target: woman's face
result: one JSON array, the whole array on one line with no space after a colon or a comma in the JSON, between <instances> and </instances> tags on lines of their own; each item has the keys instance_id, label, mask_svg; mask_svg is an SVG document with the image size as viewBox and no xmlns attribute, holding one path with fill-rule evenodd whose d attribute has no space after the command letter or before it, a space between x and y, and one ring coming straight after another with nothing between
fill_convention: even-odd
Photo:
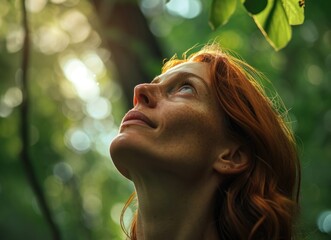
<instances>
[{"instance_id":1,"label":"woman's face","mask_svg":"<svg viewBox=\"0 0 331 240\"><path fill-rule=\"evenodd\" d=\"M128 112L122 121L118 135L111 144L110 151L113 160L117 168L124 176L131 178L131 174L157 174L166 173L186 178L195 178L200 174L204 174L212 171L212 162L217 159L219 151L224 141L224 133L222 121L222 115L211 89L211 82L207 63L193 62L185 62L170 69L156 78L149 84L142 84L135 87L134 94L134 108Z\"/></svg>"}]
</instances>

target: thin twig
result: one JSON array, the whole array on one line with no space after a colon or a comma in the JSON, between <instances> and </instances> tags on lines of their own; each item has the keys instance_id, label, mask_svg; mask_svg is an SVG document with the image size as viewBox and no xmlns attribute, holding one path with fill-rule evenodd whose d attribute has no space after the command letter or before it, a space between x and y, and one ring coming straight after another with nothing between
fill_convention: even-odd
<instances>
[{"instance_id":1,"label":"thin twig","mask_svg":"<svg viewBox=\"0 0 331 240\"><path fill-rule=\"evenodd\" d=\"M25 0L21 0L23 20L23 27L25 31L22 53L22 61L21 66L22 74L21 78L23 99L20 111L21 123L21 136L22 144L21 155L21 159L25 172L39 204L41 211L44 216L46 221L50 228L54 240L60 240L60 232L52 217L50 209L48 205L42 189L37 179L29 154L29 148L30 144L29 135L29 102L28 79L28 75L27 75L29 64L29 48L30 42L28 21L27 16L27 12L25 6Z\"/></svg>"}]
</instances>

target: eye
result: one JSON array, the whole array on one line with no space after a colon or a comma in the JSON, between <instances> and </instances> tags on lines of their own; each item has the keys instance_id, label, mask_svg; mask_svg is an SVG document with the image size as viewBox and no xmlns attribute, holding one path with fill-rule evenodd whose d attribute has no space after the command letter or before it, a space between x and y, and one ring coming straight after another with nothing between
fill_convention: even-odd
<instances>
[{"instance_id":1,"label":"eye","mask_svg":"<svg viewBox=\"0 0 331 240\"><path fill-rule=\"evenodd\" d=\"M189 83L183 83L179 88L177 92L184 94L194 94L195 90L193 86Z\"/></svg>"}]
</instances>

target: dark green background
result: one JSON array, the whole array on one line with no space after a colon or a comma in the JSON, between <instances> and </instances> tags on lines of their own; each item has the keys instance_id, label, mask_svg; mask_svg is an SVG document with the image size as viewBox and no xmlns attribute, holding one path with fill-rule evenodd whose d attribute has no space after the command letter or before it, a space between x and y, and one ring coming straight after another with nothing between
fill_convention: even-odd
<instances>
[{"instance_id":1,"label":"dark green background","mask_svg":"<svg viewBox=\"0 0 331 240\"><path fill-rule=\"evenodd\" d=\"M129 85L150 81L152 77L159 73L163 58L169 58L176 53L180 55L195 44L203 44L215 38L226 48L233 50L269 78L288 108L292 126L298 140L302 169L301 211L298 227L298 239L331 239L331 233L323 233L323 228L331 230L331 200L331 20L330 15L331 1L306 1L304 25L293 27L293 38L285 49L275 52L268 44L251 19L240 6L227 24L213 33L207 24L210 1L203 1L200 14L192 19L172 15L160 5L151 11L146 11L149 1L144 1L146 25L139 25L130 13L116 16L117 24L109 21L113 1L90 1L83 0L51 1L39 1L46 4L28 7L29 24L32 42L28 74L29 78L30 104L29 121L31 137L30 153L36 173L63 239L124 239L118 223L119 211L133 189L132 185L116 172L108 155L108 146L124 113L130 106L130 97L126 92L133 91ZM0 239L52 239L50 231L44 220L19 158L21 146L20 131L20 91L22 31L20 0L1 0L0 5ZM111 115L94 118L88 114L90 105L76 94L74 86L65 76L61 63L69 57L82 60L94 75L100 90L99 95L111 103ZM129 53L139 57L135 65L125 60L121 70L117 64L125 54L115 43L122 43ZM146 26L151 28L158 36L146 32ZM88 56L99 56L98 60L89 60ZM131 74L132 78L123 78L126 71ZM133 10L139 10L139 6L133 2ZM144 37L136 39L134 35L141 33ZM136 32L125 31L132 27ZM137 68L142 75L136 74ZM127 85L129 90L123 90Z\"/></svg>"}]
</instances>

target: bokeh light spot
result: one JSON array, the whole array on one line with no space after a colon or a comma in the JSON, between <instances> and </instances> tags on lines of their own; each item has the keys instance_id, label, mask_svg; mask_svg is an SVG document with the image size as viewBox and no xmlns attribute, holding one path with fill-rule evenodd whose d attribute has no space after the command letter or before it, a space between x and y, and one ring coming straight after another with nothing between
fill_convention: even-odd
<instances>
[{"instance_id":1,"label":"bokeh light spot","mask_svg":"<svg viewBox=\"0 0 331 240\"><path fill-rule=\"evenodd\" d=\"M308 80L311 84L316 85L320 85L322 83L324 76L324 74L322 70L319 66L315 65L310 65L307 70L307 74Z\"/></svg>"},{"instance_id":2,"label":"bokeh light spot","mask_svg":"<svg viewBox=\"0 0 331 240\"><path fill-rule=\"evenodd\" d=\"M95 195L89 194L85 195L84 194L83 201L83 207L86 212L92 215L96 215L99 214L102 208L102 204L100 199Z\"/></svg>"},{"instance_id":3,"label":"bokeh light spot","mask_svg":"<svg viewBox=\"0 0 331 240\"><path fill-rule=\"evenodd\" d=\"M201 12L201 7L202 9L201 2L198 0L171 0L166 4L166 8L170 14L180 16L184 18L191 19L197 17Z\"/></svg>"},{"instance_id":4,"label":"bokeh light spot","mask_svg":"<svg viewBox=\"0 0 331 240\"><path fill-rule=\"evenodd\" d=\"M91 146L91 140L89 136L83 131L78 129L74 130L69 130L69 133L67 134L66 135L67 142L67 146L78 152L85 152L89 150Z\"/></svg>"},{"instance_id":5,"label":"bokeh light spot","mask_svg":"<svg viewBox=\"0 0 331 240\"><path fill-rule=\"evenodd\" d=\"M164 37L168 35L171 31L172 29L172 25L169 24L169 21L165 21L162 17L156 17L152 19L149 26L151 31L155 36L160 37Z\"/></svg>"},{"instance_id":6,"label":"bokeh light spot","mask_svg":"<svg viewBox=\"0 0 331 240\"><path fill-rule=\"evenodd\" d=\"M43 53L49 55L59 52L63 51L69 44L69 38L66 33L65 33L58 28L54 26L43 26L37 30L37 32L33 40L34 40L34 45Z\"/></svg>"},{"instance_id":7,"label":"bokeh light spot","mask_svg":"<svg viewBox=\"0 0 331 240\"><path fill-rule=\"evenodd\" d=\"M60 20L60 25L70 36L72 44L73 43L78 43L84 41L89 35L91 31L91 27L86 17L80 11L76 10L70 10L63 14Z\"/></svg>"},{"instance_id":8,"label":"bokeh light spot","mask_svg":"<svg viewBox=\"0 0 331 240\"><path fill-rule=\"evenodd\" d=\"M17 52L22 49L23 44L24 32L21 26L9 26L10 31L7 33L6 38L6 45L7 51L11 53Z\"/></svg>"},{"instance_id":9,"label":"bokeh light spot","mask_svg":"<svg viewBox=\"0 0 331 240\"><path fill-rule=\"evenodd\" d=\"M101 97L87 103L86 108L87 112L92 118L97 119L103 119L107 117L108 117L111 111L111 104L108 99Z\"/></svg>"},{"instance_id":10,"label":"bokeh light spot","mask_svg":"<svg viewBox=\"0 0 331 240\"><path fill-rule=\"evenodd\" d=\"M0 117L5 118L7 117L12 113L13 109L6 104L3 100L3 98L0 102Z\"/></svg>"},{"instance_id":11,"label":"bokeh light spot","mask_svg":"<svg viewBox=\"0 0 331 240\"><path fill-rule=\"evenodd\" d=\"M101 75L105 72L105 68L103 63L101 59L96 53L91 51L84 54L83 59L82 59L84 63L89 69L91 71L95 74L97 75Z\"/></svg>"},{"instance_id":12,"label":"bokeh light spot","mask_svg":"<svg viewBox=\"0 0 331 240\"><path fill-rule=\"evenodd\" d=\"M222 38L220 41L224 47L225 45L227 48L234 49L238 49L242 47L243 45L242 36L240 36L237 32L229 30L230 31L224 31L223 35L222 33Z\"/></svg>"},{"instance_id":13,"label":"bokeh light spot","mask_svg":"<svg viewBox=\"0 0 331 240\"><path fill-rule=\"evenodd\" d=\"M317 220L317 224L320 231L326 233L331 233L331 211L329 210L330 211L325 211L320 214Z\"/></svg>"},{"instance_id":14,"label":"bokeh light spot","mask_svg":"<svg viewBox=\"0 0 331 240\"><path fill-rule=\"evenodd\" d=\"M65 3L67 1L65 0L50 0L52 3L57 4Z\"/></svg>"},{"instance_id":15,"label":"bokeh light spot","mask_svg":"<svg viewBox=\"0 0 331 240\"><path fill-rule=\"evenodd\" d=\"M72 168L68 163L64 162L60 162L56 164L53 169L53 174L57 177L63 182L67 182L68 181L72 178L73 174L73 172Z\"/></svg>"},{"instance_id":16,"label":"bokeh light spot","mask_svg":"<svg viewBox=\"0 0 331 240\"><path fill-rule=\"evenodd\" d=\"M46 5L47 1L48 0L27 0L26 2L25 0L25 5L28 11L35 13L37 13L43 10Z\"/></svg>"},{"instance_id":17,"label":"bokeh light spot","mask_svg":"<svg viewBox=\"0 0 331 240\"><path fill-rule=\"evenodd\" d=\"M143 13L148 16L156 16L160 15L163 10L164 4L164 0L142 0L140 3L140 7Z\"/></svg>"},{"instance_id":18,"label":"bokeh light spot","mask_svg":"<svg viewBox=\"0 0 331 240\"><path fill-rule=\"evenodd\" d=\"M100 93L100 90L97 82L95 79L95 75L87 68L83 62L78 59L74 58L67 58L69 59L63 58L65 59L60 59L60 63L65 75L69 81L73 84L76 90L78 95L82 100L86 101L90 101L98 97Z\"/></svg>"},{"instance_id":19,"label":"bokeh light spot","mask_svg":"<svg viewBox=\"0 0 331 240\"><path fill-rule=\"evenodd\" d=\"M301 26L300 27L300 32L301 36L306 42L311 43L315 42L319 37L319 34L317 29L314 23L310 20L304 22L306 23Z\"/></svg>"},{"instance_id":20,"label":"bokeh light spot","mask_svg":"<svg viewBox=\"0 0 331 240\"><path fill-rule=\"evenodd\" d=\"M15 87L12 87L7 90L4 96L3 101L6 105L12 108L13 108L21 104L23 99L22 92L19 88Z\"/></svg>"}]
</instances>

